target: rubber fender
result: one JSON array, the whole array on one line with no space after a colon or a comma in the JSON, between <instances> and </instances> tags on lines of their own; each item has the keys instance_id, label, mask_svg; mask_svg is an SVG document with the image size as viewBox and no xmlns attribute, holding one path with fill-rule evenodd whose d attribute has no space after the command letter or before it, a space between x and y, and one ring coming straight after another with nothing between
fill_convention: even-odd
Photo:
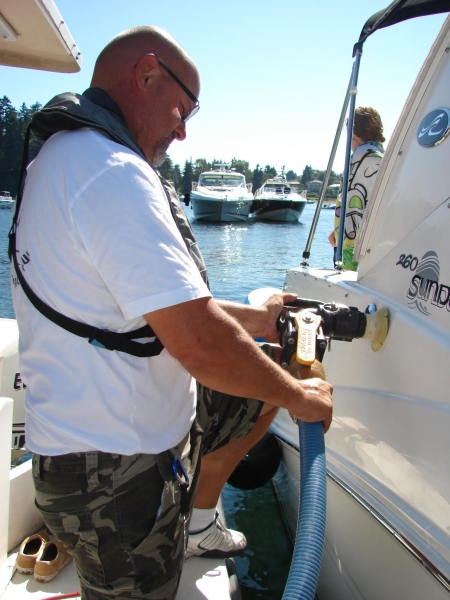
<instances>
[{"instance_id":1,"label":"rubber fender","mask_svg":"<svg viewBox=\"0 0 450 600\"><path fill-rule=\"evenodd\" d=\"M271 432L266 432L262 439L252 448L235 469L228 480L229 484L236 488L244 490L250 490L258 488L270 481L277 471L281 458L281 449L275 436Z\"/></svg>"},{"instance_id":2,"label":"rubber fender","mask_svg":"<svg viewBox=\"0 0 450 600\"><path fill-rule=\"evenodd\" d=\"M242 600L242 596L237 575L235 561L231 558L226 558L225 560L227 572L229 577L229 584L230 600Z\"/></svg>"}]
</instances>

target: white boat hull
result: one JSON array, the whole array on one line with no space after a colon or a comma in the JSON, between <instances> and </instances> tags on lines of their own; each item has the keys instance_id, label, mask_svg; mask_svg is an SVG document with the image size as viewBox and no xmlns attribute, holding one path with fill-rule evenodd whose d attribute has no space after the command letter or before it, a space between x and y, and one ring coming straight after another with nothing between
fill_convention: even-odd
<instances>
[{"instance_id":1,"label":"white boat hull","mask_svg":"<svg viewBox=\"0 0 450 600\"><path fill-rule=\"evenodd\" d=\"M325 437L327 464L328 494L325 545L318 591L319 600L363 599L368 600L400 600L449 599L450 590L450 398L450 261L448 257L449 205L450 109L446 109L450 79L450 21L448 17L416 81L386 151L357 239L354 258L359 262L358 272L331 272L303 267L288 270L283 290L327 302L337 302L363 310L371 304L388 307L390 333L377 353L365 339L348 342L331 341L331 352L326 352L323 362L328 380L333 384L334 412L332 425ZM281 410L272 428L282 440L287 470L294 475L299 463L295 456L296 430Z\"/></svg>"},{"instance_id":2,"label":"white boat hull","mask_svg":"<svg viewBox=\"0 0 450 600\"><path fill-rule=\"evenodd\" d=\"M401 534L376 509L357 494L354 488L338 478L328 468L327 479L327 508L325 542L317 593L318 600L362 600L368 598L376 600L393 597L397 600L409 600L413 598L431 598L435 600L448 599L448 592L421 562L424 557L416 554L415 550ZM298 510L299 487L299 463L298 440L295 447L277 434L276 423L272 430L280 441L283 462L286 468L274 481L275 487L291 537L294 541ZM350 572L346 569L346 565L352 565Z\"/></svg>"},{"instance_id":3,"label":"white boat hull","mask_svg":"<svg viewBox=\"0 0 450 600\"><path fill-rule=\"evenodd\" d=\"M199 221L216 222L244 222L248 220L252 199L225 199L199 198L194 196L194 193L191 193L191 201L195 219Z\"/></svg>"},{"instance_id":4,"label":"white boat hull","mask_svg":"<svg viewBox=\"0 0 450 600\"><path fill-rule=\"evenodd\" d=\"M448 599L448 592L422 561L424 557L417 553L414 546L395 529L395 517L389 520L363 498L356 495L353 487L347 487L340 482L336 482L328 476L327 492L328 498L326 541L324 551L323 565L317 591L319 600L339 600L343 598L377 598L394 598L398 600L410 600L416 598L439 600ZM340 546L339 559L334 548ZM347 594L342 594L341 590L348 590ZM347 570L347 565L351 565L351 570ZM338 588L336 581L340 582Z\"/></svg>"},{"instance_id":5,"label":"white boat hull","mask_svg":"<svg viewBox=\"0 0 450 600\"><path fill-rule=\"evenodd\" d=\"M251 184L246 184L244 175L224 164L215 164L213 170L201 173L198 182L193 182L190 199L196 220L210 222L240 222L247 221L254 197L251 191Z\"/></svg>"},{"instance_id":6,"label":"white boat hull","mask_svg":"<svg viewBox=\"0 0 450 600\"><path fill-rule=\"evenodd\" d=\"M351 343L332 341L332 352L325 354L324 365L327 377L334 385L334 420L326 439L328 490L326 541L318 595L320 600L331 600L345 598L420 600L424 598L448 598L450 587L450 471L448 467L450 415L448 394L443 391L450 388L448 363L450 336L437 328L421 313L357 282L355 273L337 274L299 267L288 272L284 290L308 297L334 301L363 309L371 303L387 305L391 316L390 331L383 348L375 354L368 341L356 340ZM296 491L286 504L294 507L298 498L298 430L283 409L271 429L283 443L283 456L287 470L295 483L283 488L286 503L286 489ZM296 513L288 508L284 510L292 530L295 526ZM398 277L397 289L406 299L404 282ZM348 588L345 594L335 591L341 587Z\"/></svg>"}]
</instances>

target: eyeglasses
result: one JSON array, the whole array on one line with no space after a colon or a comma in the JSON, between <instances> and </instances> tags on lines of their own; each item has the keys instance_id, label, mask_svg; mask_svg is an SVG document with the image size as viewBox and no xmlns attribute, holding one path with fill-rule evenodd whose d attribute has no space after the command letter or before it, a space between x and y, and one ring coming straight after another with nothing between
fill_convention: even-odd
<instances>
[{"instance_id":1,"label":"eyeglasses","mask_svg":"<svg viewBox=\"0 0 450 600\"><path fill-rule=\"evenodd\" d=\"M165 64L152 53L148 53L149 56L154 56L159 64L176 82L183 90L187 95L195 104L193 108L185 115L181 117L183 123L185 123L196 114L197 114L200 108L199 101L198 99L184 84Z\"/></svg>"}]
</instances>

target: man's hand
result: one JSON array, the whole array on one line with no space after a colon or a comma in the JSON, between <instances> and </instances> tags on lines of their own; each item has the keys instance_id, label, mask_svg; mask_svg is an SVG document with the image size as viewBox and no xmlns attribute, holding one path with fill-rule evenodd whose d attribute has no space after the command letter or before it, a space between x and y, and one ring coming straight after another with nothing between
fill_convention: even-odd
<instances>
[{"instance_id":1,"label":"man's hand","mask_svg":"<svg viewBox=\"0 0 450 600\"><path fill-rule=\"evenodd\" d=\"M280 334L277 328L277 321L280 315L284 312L283 309L284 305L288 303L296 300L297 296L296 294L288 293L277 293L279 294L274 294L263 304L261 308L265 309L266 315L266 328L259 337L262 337L270 342L279 342Z\"/></svg>"},{"instance_id":2,"label":"man's hand","mask_svg":"<svg viewBox=\"0 0 450 600\"><path fill-rule=\"evenodd\" d=\"M288 410L290 414L305 422L311 422L322 421L324 426L324 432L326 433L331 425L332 417L332 396L333 388L331 384L319 378L313 378L302 380L298 383L301 387L301 398L297 399L293 399L294 406Z\"/></svg>"},{"instance_id":3,"label":"man's hand","mask_svg":"<svg viewBox=\"0 0 450 600\"><path fill-rule=\"evenodd\" d=\"M276 327L278 318L283 311L284 304L293 301L297 298L297 294L285 293L281 293L272 294L262 306L254 306L223 301L217 301L220 307L228 314L238 321L241 326L254 338L263 338L270 342L279 343L279 332Z\"/></svg>"}]
</instances>

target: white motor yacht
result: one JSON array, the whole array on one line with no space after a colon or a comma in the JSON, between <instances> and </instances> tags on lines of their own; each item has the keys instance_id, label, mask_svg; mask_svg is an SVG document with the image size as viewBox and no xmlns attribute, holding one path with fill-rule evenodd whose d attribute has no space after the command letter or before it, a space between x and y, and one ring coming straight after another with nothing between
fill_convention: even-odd
<instances>
[{"instance_id":1,"label":"white motor yacht","mask_svg":"<svg viewBox=\"0 0 450 600\"><path fill-rule=\"evenodd\" d=\"M216 164L211 171L201 173L198 182L193 182L190 199L196 220L211 222L243 222L247 221L253 200L252 184L246 184L245 176L224 164Z\"/></svg>"},{"instance_id":2,"label":"white motor yacht","mask_svg":"<svg viewBox=\"0 0 450 600\"><path fill-rule=\"evenodd\" d=\"M4 204L10 204L14 202L14 201L9 191L0 191L0 204L6 203Z\"/></svg>"},{"instance_id":3,"label":"white motor yacht","mask_svg":"<svg viewBox=\"0 0 450 600\"><path fill-rule=\"evenodd\" d=\"M302 213L307 202L306 197L306 192L302 191L298 191L294 185L286 180L284 173L282 175L269 179L256 191L251 211L254 217L260 220L291 223L298 221Z\"/></svg>"}]
</instances>

